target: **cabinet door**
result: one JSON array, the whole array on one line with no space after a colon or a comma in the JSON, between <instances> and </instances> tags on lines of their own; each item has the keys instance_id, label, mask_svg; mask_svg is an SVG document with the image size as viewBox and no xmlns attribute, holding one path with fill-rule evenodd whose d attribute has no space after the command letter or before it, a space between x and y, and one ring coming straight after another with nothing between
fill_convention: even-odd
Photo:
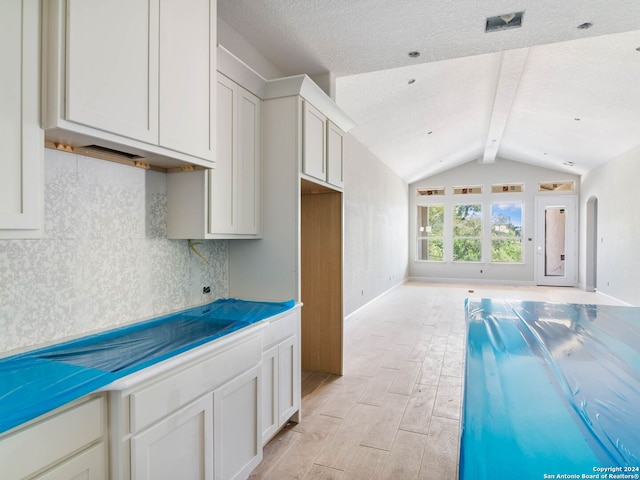
<instances>
[{"instance_id":1,"label":"cabinet door","mask_svg":"<svg viewBox=\"0 0 640 480\"><path fill-rule=\"evenodd\" d=\"M262 459L261 384L261 366L259 364L214 391L214 464L215 478L227 480L247 478L250 472L259 464Z\"/></svg>"},{"instance_id":2,"label":"cabinet door","mask_svg":"<svg viewBox=\"0 0 640 480\"><path fill-rule=\"evenodd\" d=\"M159 87L159 142L161 146L209 160L215 160L215 125L216 25L216 2L209 0L190 0L186 9L184 0L160 0Z\"/></svg>"},{"instance_id":3,"label":"cabinet door","mask_svg":"<svg viewBox=\"0 0 640 480\"><path fill-rule=\"evenodd\" d=\"M302 169L303 173L326 182L326 170L325 166L326 154L325 150L326 146L326 117L318 110L307 102L303 103L303 159Z\"/></svg>"},{"instance_id":4,"label":"cabinet door","mask_svg":"<svg viewBox=\"0 0 640 480\"><path fill-rule=\"evenodd\" d=\"M209 170L209 231L213 234L235 234L237 230L234 213L236 189L234 187L235 169L235 148L236 117L237 85L222 74L218 74L217 87L217 147L216 164L215 169Z\"/></svg>"},{"instance_id":5,"label":"cabinet door","mask_svg":"<svg viewBox=\"0 0 640 480\"><path fill-rule=\"evenodd\" d=\"M208 394L181 409L145 430L133 436L131 440L131 480L213 480L213 404L211 394Z\"/></svg>"},{"instance_id":6,"label":"cabinet door","mask_svg":"<svg viewBox=\"0 0 640 480\"><path fill-rule=\"evenodd\" d=\"M43 474L34 478L37 480L107 480L109 477L107 472L106 451L104 443L100 443L73 457Z\"/></svg>"},{"instance_id":7,"label":"cabinet door","mask_svg":"<svg viewBox=\"0 0 640 480\"><path fill-rule=\"evenodd\" d=\"M327 182L338 187L343 187L344 140L343 133L336 125L329 121L328 123L327 136Z\"/></svg>"},{"instance_id":8,"label":"cabinet door","mask_svg":"<svg viewBox=\"0 0 640 480\"><path fill-rule=\"evenodd\" d=\"M264 444L275 434L280 426L279 403L279 391L278 387L279 367L278 357L280 348L276 345L263 353L262 366L262 435Z\"/></svg>"},{"instance_id":9,"label":"cabinet door","mask_svg":"<svg viewBox=\"0 0 640 480\"><path fill-rule=\"evenodd\" d=\"M158 143L158 0L67 0L66 102L66 120L151 143Z\"/></svg>"},{"instance_id":10,"label":"cabinet door","mask_svg":"<svg viewBox=\"0 0 640 480\"><path fill-rule=\"evenodd\" d=\"M300 372L299 337L297 335L291 337L279 344L279 372L278 376L279 394L279 424L282 425L300 408L301 385Z\"/></svg>"},{"instance_id":11,"label":"cabinet door","mask_svg":"<svg viewBox=\"0 0 640 480\"><path fill-rule=\"evenodd\" d=\"M261 117L262 101L257 97L225 76L218 73L217 90L217 144L216 167L209 172L209 233L214 234L256 235L260 233L261 167Z\"/></svg>"},{"instance_id":12,"label":"cabinet door","mask_svg":"<svg viewBox=\"0 0 640 480\"><path fill-rule=\"evenodd\" d=\"M0 85L0 144L3 150L2 172L0 176L0 230L18 230L10 232L0 232L0 238L37 236L41 233L44 189L42 171L44 150L43 134L39 126L40 1L36 0L3 0L0 4Z\"/></svg>"},{"instance_id":13,"label":"cabinet door","mask_svg":"<svg viewBox=\"0 0 640 480\"><path fill-rule=\"evenodd\" d=\"M238 134L237 143L238 147L237 172L237 215L238 233L247 234L258 234L260 229L260 223L261 167L261 100L243 88L238 86L238 115L237 130Z\"/></svg>"}]
</instances>

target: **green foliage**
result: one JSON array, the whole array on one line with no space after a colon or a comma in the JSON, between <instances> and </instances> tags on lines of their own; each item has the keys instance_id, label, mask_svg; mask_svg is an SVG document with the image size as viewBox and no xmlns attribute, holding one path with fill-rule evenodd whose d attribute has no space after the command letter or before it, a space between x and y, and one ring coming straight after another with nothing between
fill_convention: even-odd
<instances>
[{"instance_id":1,"label":"green foliage","mask_svg":"<svg viewBox=\"0 0 640 480\"><path fill-rule=\"evenodd\" d=\"M522 262L522 246L521 239L492 239L492 262L517 263Z\"/></svg>"},{"instance_id":2,"label":"green foliage","mask_svg":"<svg viewBox=\"0 0 640 480\"><path fill-rule=\"evenodd\" d=\"M454 239L453 244L453 261L480 261L482 257L482 244L481 240L482 234L482 225L481 204L475 204L473 205L457 205L454 207L453 230Z\"/></svg>"}]
</instances>

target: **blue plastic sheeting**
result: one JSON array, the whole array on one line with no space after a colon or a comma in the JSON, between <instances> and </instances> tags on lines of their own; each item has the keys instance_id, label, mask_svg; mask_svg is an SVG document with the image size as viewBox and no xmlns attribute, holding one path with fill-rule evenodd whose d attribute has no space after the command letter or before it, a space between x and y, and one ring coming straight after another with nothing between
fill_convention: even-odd
<instances>
[{"instance_id":1,"label":"blue plastic sheeting","mask_svg":"<svg viewBox=\"0 0 640 480\"><path fill-rule=\"evenodd\" d=\"M551 478L640 478L640 308L483 299L479 301L467 301L466 310L468 333L466 356L459 479L470 480L517 478L521 480Z\"/></svg>"},{"instance_id":2,"label":"blue plastic sheeting","mask_svg":"<svg viewBox=\"0 0 640 480\"><path fill-rule=\"evenodd\" d=\"M150 320L73 340L21 354L0 359L0 433L83 396L120 378L190 349L295 307L294 300L284 302L255 302L233 299L221 299L212 303Z\"/></svg>"}]
</instances>

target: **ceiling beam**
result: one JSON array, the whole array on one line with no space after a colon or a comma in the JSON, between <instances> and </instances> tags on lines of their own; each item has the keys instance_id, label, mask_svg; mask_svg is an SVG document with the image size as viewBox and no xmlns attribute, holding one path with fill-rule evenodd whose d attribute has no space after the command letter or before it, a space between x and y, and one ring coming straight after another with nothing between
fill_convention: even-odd
<instances>
[{"instance_id":1,"label":"ceiling beam","mask_svg":"<svg viewBox=\"0 0 640 480\"><path fill-rule=\"evenodd\" d=\"M526 63L529 52L529 48L523 48L521 49L511 50L502 52L502 59L496 83L496 89L490 123L488 131L486 144L484 149L483 156L479 163L494 163L509 116Z\"/></svg>"}]
</instances>

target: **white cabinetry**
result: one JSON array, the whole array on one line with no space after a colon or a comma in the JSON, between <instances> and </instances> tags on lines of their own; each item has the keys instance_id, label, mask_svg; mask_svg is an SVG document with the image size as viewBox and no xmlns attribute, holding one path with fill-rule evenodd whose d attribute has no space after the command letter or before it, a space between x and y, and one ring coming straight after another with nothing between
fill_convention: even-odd
<instances>
[{"instance_id":1,"label":"white cabinetry","mask_svg":"<svg viewBox=\"0 0 640 480\"><path fill-rule=\"evenodd\" d=\"M327 129L327 182L332 185L339 187L344 187L344 179L343 175L344 169L344 132L332 122L328 120Z\"/></svg>"},{"instance_id":2,"label":"white cabinetry","mask_svg":"<svg viewBox=\"0 0 640 480\"><path fill-rule=\"evenodd\" d=\"M339 128L309 102L305 101L303 105L303 143L302 174L309 176L338 188L343 188L343 166L344 134Z\"/></svg>"},{"instance_id":3,"label":"white cabinetry","mask_svg":"<svg viewBox=\"0 0 640 480\"><path fill-rule=\"evenodd\" d=\"M216 479L243 479L248 477L250 473L262 460L261 409L261 366L257 364L254 368L235 378L213 392L214 412L214 470Z\"/></svg>"},{"instance_id":4,"label":"white cabinetry","mask_svg":"<svg viewBox=\"0 0 640 480\"><path fill-rule=\"evenodd\" d=\"M86 397L59 409L23 427L20 427L0 436L0 463L2 471L2 478L12 479L25 478L34 478L44 480L68 480L80 478L91 480L105 480L109 478L108 470L106 440L107 436L106 421L106 402L103 394Z\"/></svg>"},{"instance_id":5,"label":"white cabinetry","mask_svg":"<svg viewBox=\"0 0 640 480\"><path fill-rule=\"evenodd\" d=\"M39 126L40 56L40 2L36 0L3 0L0 4L0 61L2 65L0 72L0 103L1 107L0 124L0 144L3 150L2 172L0 176L0 238L30 238L42 235L43 207L43 158L44 154L43 133Z\"/></svg>"},{"instance_id":6,"label":"white cabinetry","mask_svg":"<svg viewBox=\"0 0 640 480\"><path fill-rule=\"evenodd\" d=\"M262 440L265 444L297 413L295 420L299 422L299 414L301 399L300 329L300 321L298 311L289 314L272 322L263 331L263 338L264 350L262 360L263 387L262 402Z\"/></svg>"},{"instance_id":7,"label":"white cabinetry","mask_svg":"<svg viewBox=\"0 0 640 480\"><path fill-rule=\"evenodd\" d=\"M259 238L261 231L261 174L262 100L223 74L218 73L217 92L217 156L215 169L173 173L168 175L168 205L167 234L169 238Z\"/></svg>"},{"instance_id":8,"label":"white cabinetry","mask_svg":"<svg viewBox=\"0 0 640 480\"><path fill-rule=\"evenodd\" d=\"M43 124L48 140L76 146L97 145L141 156L150 163L165 167L175 166L185 162L211 167L215 158L215 102L216 42L216 2L209 0L192 0L186 9L180 0L51 0L45 2L44 29L46 51L43 60Z\"/></svg>"},{"instance_id":9,"label":"white cabinetry","mask_svg":"<svg viewBox=\"0 0 640 480\"><path fill-rule=\"evenodd\" d=\"M262 340L259 325L240 332L229 335L126 377L109 386L117 390L109 391L111 454L113 476L122 480L134 479L173 480L221 480L246 478L250 472L262 459L261 414L261 366Z\"/></svg>"},{"instance_id":10,"label":"white cabinetry","mask_svg":"<svg viewBox=\"0 0 640 480\"><path fill-rule=\"evenodd\" d=\"M213 479L213 402L210 393L180 409L133 437L131 441L131 477L139 480L172 479Z\"/></svg>"}]
</instances>

